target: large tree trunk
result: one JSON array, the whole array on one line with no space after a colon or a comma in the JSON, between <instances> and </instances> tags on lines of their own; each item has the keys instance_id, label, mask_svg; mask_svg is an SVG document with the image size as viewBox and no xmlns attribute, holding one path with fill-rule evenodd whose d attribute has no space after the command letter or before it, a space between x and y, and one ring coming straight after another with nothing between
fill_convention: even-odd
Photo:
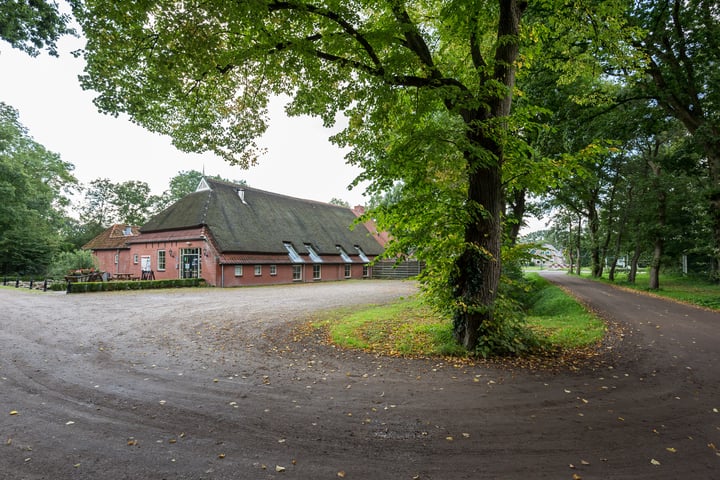
<instances>
[{"instance_id":1,"label":"large tree trunk","mask_svg":"<svg viewBox=\"0 0 720 480\"><path fill-rule=\"evenodd\" d=\"M661 259L664 247L664 239L659 235L654 242L654 247L650 270L649 273L649 290L658 290L660 287L659 275L661 263Z\"/></svg>"},{"instance_id":2,"label":"large tree trunk","mask_svg":"<svg viewBox=\"0 0 720 480\"><path fill-rule=\"evenodd\" d=\"M480 169L470 175L469 196L470 201L482 206L483 211L477 212L475 220L466 226L465 238L466 248L456 262L456 278L454 278L454 296L464 306L457 311L454 321L454 329L456 340L467 349L474 350L477 346L483 324L493 320L494 304L498 289L501 270L501 258L500 254L501 242L500 214L503 202L501 193L500 168L492 168Z\"/></svg>"},{"instance_id":3,"label":"large tree trunk","mask_svg":"<svg viewBox=\"0 0 720 480\"><path fill-rule=\"evenodd\" d=\"M464 110L463 116L468 128L468 139L471 145L478 147L489 153L494 158L479 158L476 152L467 151L465 155L468 172L468 205L470 220L465 227L465 249L456 261L454 275L451 279L454 297L457 304L454 321L454 336L467 350L474 351L478 346L484 323L493 323L495 302L498 291L501 268L501 214L503 206L502 187L503 145L506 126L492 121L509 116L515 79L515 63L519 50L519 30L522 13L527 4L524 0L499 0L500 11L493 72L491 77L482 77L483 86L490 92L489 84L500 83L506 87L504 94L491 93L479 103L487 105L476 110ZM473 60L479 68L483 63L478 49Z\"/></svg>"}]
</instances>

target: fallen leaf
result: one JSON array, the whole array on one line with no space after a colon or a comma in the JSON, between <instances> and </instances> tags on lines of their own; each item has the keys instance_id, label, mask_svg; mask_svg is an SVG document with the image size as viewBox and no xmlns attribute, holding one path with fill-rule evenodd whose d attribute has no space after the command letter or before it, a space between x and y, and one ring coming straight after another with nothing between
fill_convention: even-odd
<instances>
[{"instance_id":1,"label":"fallen leaf","mask_svg":"<svg viewBox=\"0 0 720 480\"><path fill-rule=\"evenodd\" d=\"M655 459L651 459L650 463L653 465L657 466L661 465L661 463Z\"/></svg>"},{"instance_id":2,"label":"fallen leaf","mask_svg":"<svg viewBox=\"0 0 720 480\"><path fill-rule=\"evenodd\" d=\"M574 473L572 477L573 479L574 480L580 480L583 478L579 475L580 474Z\"/></svg>"},{"instance_id":3,"label":"fallen leaf","mask_svg":"<svg viewBox=\"0 0 720 480\"><path fill-rule=\"evenodd\" d=\"M338 471L337 476L340 478L345 478L345 474L346 475L344 471Z\"/></svg>"},{"instance_id":4,"label":"fallen leaf","mask_svg":"<svg viewBox=\"0 0 720 480\"><path fill-rule=\"evenodd\" d=\"M220 459L224 459L226 455L224 453L220 453L219 455L218 453L218 458Z\"/></svg>"},{"instance_id":5,"label":"fallen leaf","mask_svg":"<svg viewBox=\"0 0 720 480\"><path fill-rule=\"evenodd\" d=\"M11 410L9 414L12 416L20 414L19 413L19 412L15 410Z\"/></svg>"},{"instance_id":6,"label":"fallen leaf","mask_svg":"<svg viewBox=\"0 0 720 480\"><path fill-rule=\"evenodd\" d=\"M448 441L453 441L453 437L451 436L447 436L446 439Z\"/></svg>"},{"instance_id":7,"label":"fallen leaf","mask_svg":"<svg viewBox=\"0 0 720 480\"><path fill-rule=\"evenodd\" d=\"M591 462L589 462L585 460L581 460L581 464L586 466L591 464L589 463Z\"/></svg>"},{"instance_id":8,"label":"fallen leaf","mask_svg":"<svg viewBox=\"0 0 720 480\"><path fill-rule=\"evenodd\" d=\"M676 453L677 451L676 449L672 447L670 447L666 448L667 451L671 453Z\"/></svg>"},{"instance_id":9,"label":"fallen leaf","mask_svg":"<svg viewBox=\"0 0 720 480\"><path fill-rule=\"evenodd\" d=\"M73 421L69 421L64 425L72 425L76 422Z\"/></svg>"},{"instance_id":10,"label":"fallen leaf","mask_svg":"<svg viewBox=\"0 0 720 480\"><path fill-rule=\"evenodd\" d=\"M276 464L275 471L279 473L285 472L285 467L277 465Z\"/></svg>"},{"instance_id":11,"label":"fallen leaf","mask_svg":"<svg viewBox=\"0 0 720 480\"><path fill-rule=\"evenodd\" d=\"M468 433L462 433L462 436L465 438L470 438L470 434Z\"/></svg>"}]
</instances>

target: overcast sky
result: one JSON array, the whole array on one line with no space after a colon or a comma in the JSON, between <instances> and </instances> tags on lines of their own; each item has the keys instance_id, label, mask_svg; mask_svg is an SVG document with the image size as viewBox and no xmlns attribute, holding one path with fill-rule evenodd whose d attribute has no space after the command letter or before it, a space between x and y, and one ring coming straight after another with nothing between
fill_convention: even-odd
<instances>
[{"instance_id":1,"label":"overcast sky","mask_svg":"<svg viewBox=\"0 0 720 480\"><path fill-rule=\"evenodd\" d=\"M258 165L246 170L231 166L212 154L186 154L175 149L168 138L151 133L123 118L116 118L99 113L92 103L95 94L81 90L77 77L83 72L84 60L74 58L70 52L83 47L82 39L66 37L59 42L60 58L51 57L46 54L33 58L0 40L0 100L20 111L20 120L36 141L74 165L76 179L85 184L99 178L107 178L116 183L131 180L146 181L155 195L167 190L169 180L180 171L197 170L234 180L245 179L249 186L287 195L326 202L338 198L349 202L351 206L367 203L361 186L349 192L347 188L360 171L346 164L343 152L328 141L333 132L324 128L320 120L309 117L287 118L280 102L271 106L271 121L269 129L259 143L268 149Z\"/></svg>"}]
</instances>

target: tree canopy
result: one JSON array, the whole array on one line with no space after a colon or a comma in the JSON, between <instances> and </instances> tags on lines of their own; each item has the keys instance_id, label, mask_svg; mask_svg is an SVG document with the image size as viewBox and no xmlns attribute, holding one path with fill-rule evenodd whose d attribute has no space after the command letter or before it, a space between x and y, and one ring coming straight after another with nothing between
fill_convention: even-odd
<instances>
[{"instance_id":1,"label":"tree canopy","mask_svg":"<svg viewBox=\"0 0 720 480\"><path fill-rule=\"evenodd\" d=\"M72 173L74 167L33 140L24 126L19 122L18 111L0 101L0 199L0 274L20 272L35 273L44 271L54 254L62 248L60 233L65 217L65 209L69 203L68 195L77 182Z\"/></svg>"},{"instance_id":2,"label":"tree canopy","mask_svg":"<svg viewBox=\"0 0 720 480\"><path fill-rule=\"evenodd\" d=\"M59 12L57 3L44 0L6 0L0 3L0 38L6 41L14 48L20 49L32 56L37 56L43 48L51 55L57 56L56 42L63 35L76 33L69 25L71 16Z\"/></svg>"}]
</instances>

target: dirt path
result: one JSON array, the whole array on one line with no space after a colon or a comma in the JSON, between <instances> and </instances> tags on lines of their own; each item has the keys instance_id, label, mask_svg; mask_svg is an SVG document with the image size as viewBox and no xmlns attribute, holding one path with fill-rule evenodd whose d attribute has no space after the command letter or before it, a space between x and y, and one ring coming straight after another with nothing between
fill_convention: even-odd
<instances>
[{"instance_id":1,"label":"dirt path","mask_svg":"<svg viewBox=\"0 0 720 480\"><path fill-rule=\"evenodd\" d=\"M337 349L291 334L293 322L317 309L388 301L415 291L411 283L372 281L260 288L66 295L0 289L0 479L253 479L276 478L319 479L569 479L716 478L720 462L720 425L716 327L720 315L689 309L676 316L666 307L639 305L637 295L619 293L594 283L588 290L584 282L568 285L596 309L620 305L618 310L606 309L613 320L630 322L625 340L616 345L604 364L576 372L555 373L460 365L434 360L387 359ZM571 277L559 276L553 280L576 283Z\"/></svg>"}]
</instances>

